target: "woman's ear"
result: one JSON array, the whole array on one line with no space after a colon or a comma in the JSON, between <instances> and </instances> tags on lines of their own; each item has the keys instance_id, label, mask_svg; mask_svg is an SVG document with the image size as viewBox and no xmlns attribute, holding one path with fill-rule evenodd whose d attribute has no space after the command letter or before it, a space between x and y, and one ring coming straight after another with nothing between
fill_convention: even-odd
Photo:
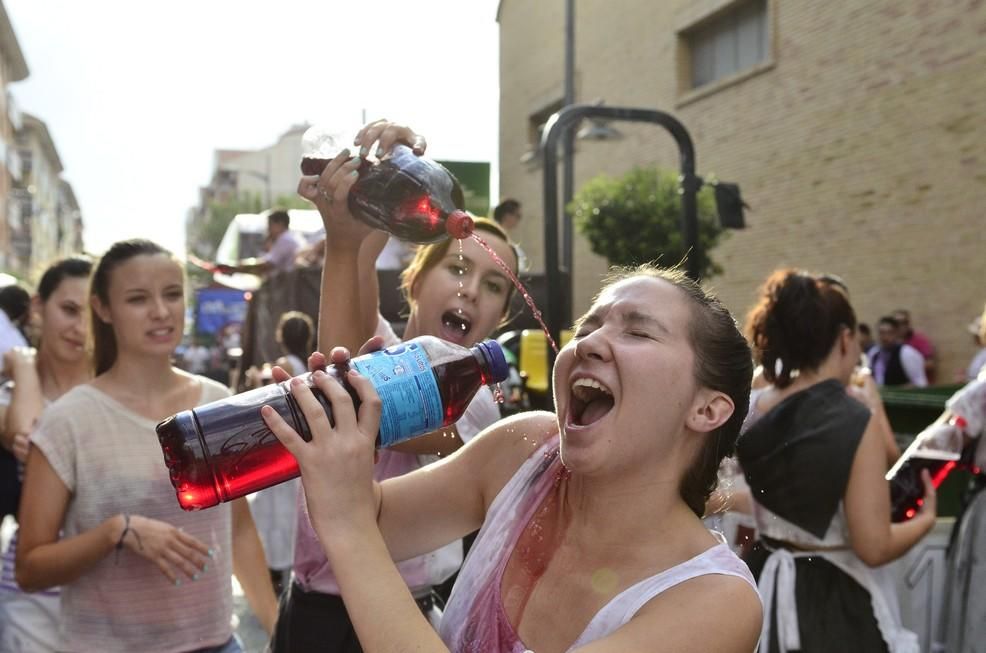
<instances>
[{"instance_id":1,"label":"woman's ear","mask_svg":"<svg viewBox=\"0 0 986 653\"><path fill-rule=\"evenodd\" d=\"M855 331L847 326L844 326L840 334L840 343L841 353L844 357L850 350L852 342L855 337Z\"/></svg>"},{"instance_id":2,"label":"woman's ear","mask_svg":"<svg viewBox=\"0 0 986 653\"><path fill-rule=\"evenodd\" d=\"M701 388L697 394L691 410L686 419L686 426L695 432L706 433L711 432L724 424L732 415L735 409L735 405L730 397L724 393L706 388Z\"/></svg>"},{"instance_id":3,"label":"woman's ear","mask_svg":"<svg viewBox=\"0 0 986 653\"><path fill-rule=\"evenodd\" d=\"M32 295L30 302L30 311L35 319L42 318L43 302L39 295Z\"/></svg>"},{"instance_id":4,"label":"woman's ear","mask_svg":"<svg viewBox=\"0 0 986 653\"><path fill-rule=\"evenodd\" d=\"M93 312L101 321L107 324L111 324L112 322L108 307L103 304L96 294L90 297L90 305Z\"/></svg>"}]
</instances>

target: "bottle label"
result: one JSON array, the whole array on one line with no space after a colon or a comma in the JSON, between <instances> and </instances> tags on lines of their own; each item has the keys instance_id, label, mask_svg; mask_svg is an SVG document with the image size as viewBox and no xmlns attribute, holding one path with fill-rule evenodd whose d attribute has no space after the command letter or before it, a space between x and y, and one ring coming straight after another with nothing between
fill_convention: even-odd
<instances>
[{"instance_id":1,"label":"bottle label","mask_svg":"<svg viewBox=\"0 0 986 653\"><path fill-rule=\"evenodd\" d=\"M380 447L387 447L409 438L436 430L442 426L443 418L441 395L426 352L416 343L395 345L370 355L353 359L351 365L362 375L370 379L382 401L382 411L380 423Z\"/></svg>"}]
</instances>

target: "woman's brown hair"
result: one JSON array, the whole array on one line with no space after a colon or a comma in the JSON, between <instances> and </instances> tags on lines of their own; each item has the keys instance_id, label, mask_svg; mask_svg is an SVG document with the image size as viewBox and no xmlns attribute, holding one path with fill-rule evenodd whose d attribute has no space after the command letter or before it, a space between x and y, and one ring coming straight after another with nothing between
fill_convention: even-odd
<instances>
[{"instance_id":1,"label":"woman's brown hair","mask_svg":"<svg viewBox=\"0 0 986 653\"><path fill-rule=\"evenodd\" d=\"M100 259L96 266L91 279L90 297L95 297L105 306L109 306L109 288L111 275L114 269L126 261L140 255L162 255L174 257L169 251L154 242L143 239L131 239L114 243ZM117 356L117 345L112 326L101 319L90 306L90 334L95 376L101 374L112 368Z\"/></svg>"},{"instance_id":2,"label":"woman's brown hair","mask_svg":"<svg viewBox=\"0 0 986 653\"><path fill-rule=\"evenodd\" d=\"M789 387L797 371L817 369L830 353L844 327L854 332L857 325L856 315L849 301L847 286L839 278L829 275L817 275L789 268L775 270L760 288L758 301L748 314L745 327L757 361L762 365L764 378L779 388Z\"/></svg>"},{"instance_id":3,"label":"woman's brown hair","mask_svg":"<svg viewBox=\"0 0 986 653\"><path fill-rule=\"evenodd\" d=\"M412 290L416 281L441 262L448 252L453 239L447 239L440 242L419 246L412 261L404 270L401 275L401 289L408 304L413 310L415 301L412 297ZM504 229L494 221L480 217L473 217L475 232L485 232L501 239L509 245L519 266L520 256L516 245L512 242ZM508 288L503 310L504 317L506 317L514 290L512 283ZM516 267L512 270L515 275L519 273Z\"/></svg>"}]
</instances>

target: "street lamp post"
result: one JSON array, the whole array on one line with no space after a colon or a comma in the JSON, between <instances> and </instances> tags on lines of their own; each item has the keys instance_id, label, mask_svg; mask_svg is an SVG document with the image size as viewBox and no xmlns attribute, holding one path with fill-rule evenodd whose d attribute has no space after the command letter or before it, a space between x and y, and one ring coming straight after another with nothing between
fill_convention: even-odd
<instances>
[{"instance_id":1,"label":"street lamp post","mask_svg":"<svg viewBox=\"0 0 986 653\"><path fill-rule=\"evenodd\" d=\"M544 233L547 325L552 338L559 343L561 329L572 320L572 304L571 251L566 251L566 267L562 276L559 258L558 233L557 154L556 150L558 139L573 134L577 123L585 118L600 118L636 122L650 122L664 127L678 144L682 194L682 210L681 225L688 255L686 271L691 278L698 279L699 273L697 206L696 195L703 182L695 175L695 157L693 143L684 125L671 115L661 111L635 108L583 105L570 105L554 114L546 124L542 136L541 149L544 159ZM565 234L571 231L571 217L567 213L563 215L566 221ZM549 370L553 366L555 354L549 347Z\"/></svg>"}]
</instances>

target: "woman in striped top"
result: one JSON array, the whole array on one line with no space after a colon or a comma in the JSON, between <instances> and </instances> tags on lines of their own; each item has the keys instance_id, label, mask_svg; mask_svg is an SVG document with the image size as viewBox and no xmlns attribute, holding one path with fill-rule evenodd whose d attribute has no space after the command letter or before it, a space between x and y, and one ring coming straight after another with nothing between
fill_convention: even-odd
<instances>
[{"instance_id":1,"label":"woman in striped top","mask_svg":"<svg viewBox=\"0 0 986 653\"><path fill-rule=\"evenodd\" d=\"M132 240L115 243L103 256L93 274L90 300L95 379L73 388L47 409L33 435L26 465L19 550L17 554L17 580L26 590L35 591L62 584L60 650L233 653L241 649L232 636L232 574L234 570L263 626L271 628L277 609L259 540L245 501L198 512L182 512L175 497L154 429L157 422L171 414L230 395L227 387L172 367L171 360L182 336L185 309L183 269L169 252L149 241Z\"/></svg>"}]
</instances>

